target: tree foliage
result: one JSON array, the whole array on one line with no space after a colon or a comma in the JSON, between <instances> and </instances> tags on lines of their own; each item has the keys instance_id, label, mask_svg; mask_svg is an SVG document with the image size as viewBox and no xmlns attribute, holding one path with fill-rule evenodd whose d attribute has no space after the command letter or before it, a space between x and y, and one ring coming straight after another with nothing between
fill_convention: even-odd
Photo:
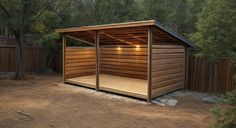
<instances>
[{"instance_id":1,"label":"tree foliage","mask_svg":"<svg viewBox=\"0 0 236 128\"><path fill-rule=\"evenodd\" d=\"M236 4L235 0L207 0L202 11L199 15L197 25L197 32L191 35L192 40L199 46L201 50L200 53L201 55L206 56L212 59L215 59L225 57L231 57L235 56L236 49L235 45L236 41L235 34L236 36Z\"/></svg>"},{"instance_id":2,"label":"tree foliage","mask_svg":"<svg viewBox=\"0 0 236 128\"><path fill-rule=\"evenodd\" d=\"M216 120L212 126L212 128L234 128L236 125L236 90L233 90L233 91L226 94L224 98L224 103L228 105L228 106L221 108L223 107L219 108L216 108L212 110L216 118Z\"/></svg>"}]
</instances>

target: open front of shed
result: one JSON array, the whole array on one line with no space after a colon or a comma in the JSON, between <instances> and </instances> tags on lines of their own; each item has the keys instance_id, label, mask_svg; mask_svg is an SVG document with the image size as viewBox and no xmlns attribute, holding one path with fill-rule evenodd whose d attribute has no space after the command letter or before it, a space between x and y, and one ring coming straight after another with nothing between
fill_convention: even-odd
<instances>
[{"instance_id":1,"label":"open front of shed","mask_svg":"<svg viewBox=\"0 0 236 128\"><path fill-rule=\"evenodd\" d=\"M113 24L89 26L74 28L57 29L56 32L63 34L63 79L65 83L68 83L83 86L99 90L111 92L134 97L145 99L150 102L152 98L180 89L184 87L186 83L186 73L188 48L193 46L192 44L182 37L166 29L158 24L153 19L148 21L130 22ZM66 45L69 38L76 39L88 45L85 47L74 47Z\"/></svg>"}]
</instances>

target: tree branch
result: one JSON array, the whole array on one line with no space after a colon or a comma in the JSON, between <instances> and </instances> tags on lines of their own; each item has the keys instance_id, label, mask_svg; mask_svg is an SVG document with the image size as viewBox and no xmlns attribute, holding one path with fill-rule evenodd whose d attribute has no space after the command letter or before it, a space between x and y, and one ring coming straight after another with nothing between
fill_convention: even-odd
<instances>
[{"instance_id":1,"label":"tree branch","mask_svg":"<svg viewBox=\"0 0 236 128\"><path fill-rule=\"evenodd\" d=\"M30 21L29 22L29 23L33 23L34 22L47 10L51 5L51 3L52 5L54 1L50 2L49 2L43 5L44 8L40 10L36 16ZM60 1L62 2L63 0Z\"/></svg>"},{"instance_id":2,"label":"tree branch","mask_svg":"<svg viewBox=\"0 0 236 128\"><path fill-rule=\"evenodd\" d=\"M29 23L34 23L45 11L46 10L47 10L49 6L46 6L44 9L40 10L40 11L33 19L28 22Z\"/></svg>"},{"instance_id":3,"label":"tree branch","mask_svg":"<svg viewBox=\"0 0 236 128\"><path fill-rule=\"evenodd\" d=\"M7 16L7 18L11 19L9 18L11 18L9 13L5 7L1 4L0 3L0 7L4 12Z\"/></svg>"},{"instance_id":4,"label":"tree branch","mask_svg":"<svg viewBox=\"0 0 236 128\"><path fill-rule=\"evenodd\" d=\"M32 20L30 20L25 24L29 24L33 23L38 20L38 17L39 19L41 15L49 8L50 8L50 6L56 1L52 1L48 2L41 6L43 7L45 7L39 10L39 11ZM64 0L60 0L59 2L60 2L58 7L63 5ZM71 4L72 0L70 0L69 4L67 5L69 6ZM57 0L56 2L58 2Z\"/></svg>"},{"instance_id":5,"label":"tree branch","mask_svg":"<svg viewBox=\"0 0 236 128\"><path fill-rule=\"evenodd\" d=\"M64 10L59 12L62 13L67 9L65 8L67 8L72 4L72 0L70 0L70 2L61 10ZM56 9L57 11L60 6L57 6L59 7ZM63 2L64 1L60 2L63 3Z\"/></svg>"}]
</instances>

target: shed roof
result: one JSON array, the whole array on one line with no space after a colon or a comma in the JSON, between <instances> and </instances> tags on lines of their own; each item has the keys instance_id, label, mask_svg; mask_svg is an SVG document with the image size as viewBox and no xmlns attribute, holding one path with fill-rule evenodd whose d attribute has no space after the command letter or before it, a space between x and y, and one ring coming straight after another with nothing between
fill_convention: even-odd
<instances>
[{"instance_id":1,"label":"shed roof","mask_svg":"<svg viewBox=\"0 0 236 128\"><path fill-rule=\"evenodd\" d=\"M118 42L129 44L136 44L132 42L141 42L145 43L148 41L144 39L148 36L146 31L148 26L153 26L155 29L156 35L157 35L162 38L156 38L156 41L163 41L168 39L169 41L172 40L177 40L181 42L186 46L195 47L195 45L194 45L186 39L180 35L162 26L154 20L148 20L144 21L128 22L121 23L117 23L100 25L86 26L70 28L56 29L55 31L59 33L68 33L66 34L72 37L79 38L87 42L94 42L94 36L93 38L94 32L95 31L102 31L102 39L106 40L108 43L112 38L112 41L116 40Z\"/></svg>"}]
</instances>

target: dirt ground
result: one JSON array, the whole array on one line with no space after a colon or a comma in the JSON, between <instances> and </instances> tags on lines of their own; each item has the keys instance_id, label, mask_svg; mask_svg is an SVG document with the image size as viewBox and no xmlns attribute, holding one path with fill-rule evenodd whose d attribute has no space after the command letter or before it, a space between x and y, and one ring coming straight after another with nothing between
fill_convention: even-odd
<instances>
[{"instance_id":1,"label":"dirt ground","mask_svg":"<svg viewBox=\"0 0 236 128\"><path fill-rule=\"evenodd\" d=\"M0 128L205 128L209 126L213 120L210 110L215 106L204 103L191 97L180 99L176 107L163 107L152 104L147 104L144 102L128 98L119 98L119 96L114 96L104 93L96 93L92 90L79 87L69 86L61 84L61 77L56 75L52 76L46 75L30 75L25 81L5 80L0 80Z\"/></svg>"}]
</instances>

